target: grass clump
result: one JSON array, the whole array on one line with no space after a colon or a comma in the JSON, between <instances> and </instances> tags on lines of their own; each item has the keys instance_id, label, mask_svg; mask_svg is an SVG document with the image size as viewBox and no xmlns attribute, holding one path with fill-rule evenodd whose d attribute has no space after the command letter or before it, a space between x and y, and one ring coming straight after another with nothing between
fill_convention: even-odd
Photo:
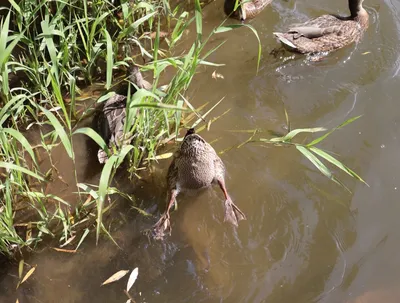
<instances>
[{"instance_id":1,"label":"grass clump","mask_svg":"<svg viewBox=\"0 0 400 303\"><path fill-rule=\"evenodd\" d=\"M202 64L213 65L205 60L213 50L202 55L207 39L201 39L201 9L197 0L195 17L191 18L189 12L183 12L178 8L171 10L168 1L122 1L118 2L100 1L42 1L22 0L17 3L12 0L10 9L1 21L0 38L0 82L1 86L0 135L2 142L0 149L0 195L0 251L11 255L15 249L34 246L42 240L44 235L58 238L61 244L70 243L81 227L97 224L97 239L102 229L106 233L102 221L102 215L108 209L103 206L108 194L119 192L110 185L117 168L128 157L131 176L135 176L142 167L157 157L157 147L178 135L183 111L192 107L184 97L198 66ZM49 125L51 130L45 133L39 126L42 140L39 145L51 159L51 151L56 146L62 146L75 166L76 159L72 137L77 134L86 134L104 148L105 142L91 129L79 126L78 122L91 114L91 109L79 112L80 94L85 87L99 81L104 83L104 90L111 89L121 67L132 61L153 74L153 87L151 91L140 89L133 94L128 94L125 132L135 134L133 141L112 156L103 168L98 186L80 183L75 172L78 204L72 207L70 202L45 192L45 184L58 172L54 164L46 173L39 169L36 151L27 140L24 132L27 125ZM171 51L182 37L189 24L196 20L198 35L188 53L178 56L171 56ZM36 211L35 221L15 223L15 215L18 204ZM161 91L158 87L165 68L175 69L175 73L170 83ZM163 44L160 40L167 35L160 29L165 22L169 33ZM77 248L89 232L86 228L81 234ZM97 102L106 101L104 97ZM86 200L88 194L92 199Z\"/></svg>"}]
</instances>

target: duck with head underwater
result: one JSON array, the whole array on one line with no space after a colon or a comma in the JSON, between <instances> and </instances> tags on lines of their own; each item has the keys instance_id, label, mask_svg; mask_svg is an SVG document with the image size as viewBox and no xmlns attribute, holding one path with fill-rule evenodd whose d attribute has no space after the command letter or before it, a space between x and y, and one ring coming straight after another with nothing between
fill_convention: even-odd
<instances>
[{"instance_id":1,"label":"duck with head underwater","mask_svg":"<svg viewBox=\"0 0 400 303\"><path fill-rule=\"evenodd\" d=\"M252 1L246 0L225 0L224 3L224 11L226 15L239 20L243 22L248 19L252 19L257 15L268 5L273 1L271 0L250 0ZM237 10L234 12L236 1L240 4Z\"/></svg>"},{"instance_id":2,"label":"duck with head underwater","mask_svg":"<svg viewBox=\"0 0 400 303\"><path fill-rule=\"evenodd\" d=\"M167 207L164 213L157 223L153 227L153 235L155 239L162 239L166 232L170 234L171 230L170 221L170 209L176 201L176 198L180 192L184 192L190 190L196 190L210 186L213 184L218 184L224 194L225 200L225 216L224 220L229 222L236 226L238 225L238 221L247 219L244 214L232 201L227 191L225 184L225 166L211 145L207 142L191 128L187 132L180 147L174 156L168 170L167 177L168 194L167 195Z\"/></svg>"},{"instance_id":3,"label":"duck with head underwater","mask_svg":"<svg viewBox=\"0 0 400 303\"><path fill-rule=\"evenodd\" d=\"M129 85L134 84L139 89L143 88L148 90L151 89L151 84L144 79L139 69L135 64L131 63L127 69L127 77L128 81L124 80L122 84L117 86L114 90L115 94L106 101L102 103L96 111L96 113L92 121L92 127L103 139L110 149L113 145L119 148L125 140L122 140L126 115L126 105ZM99 148L98 153L98 159L101 164L105 163L108 159L107 153L103 150ZM131 86L131 93L134 93L137 89L133 86Z\"/></svg>"},{"instance_id":4,"label":"duck with head underwater","mask_svg":"<svg viewBox=\"0 0 400 303\"><path fill-rule=\"evenodd\" d=\"M364 0L348 0L349 7L351 15L347 17L343 17L334 15L324 15L300 24L293 24L286 33L281 33L275 32L274 34L288 50L305 54L310 53L328 52L339 49L354 42L358 43L361 39L369 24L369 16L363 5Z\"/></svg>"}]
</instances>

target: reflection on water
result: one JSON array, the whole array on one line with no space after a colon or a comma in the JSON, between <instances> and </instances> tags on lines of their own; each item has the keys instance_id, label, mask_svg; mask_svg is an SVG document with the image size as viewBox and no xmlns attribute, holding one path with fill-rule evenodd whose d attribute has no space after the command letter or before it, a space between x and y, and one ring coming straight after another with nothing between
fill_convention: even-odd
<instances>
[{"instance_id":1,"label":"reflection on water","mask_svg":"<svg viewBox=\"0 0 400 303\"><path fill-rule=\"evenodd\" d=\"M340 175L353 192L349 194L322 176L294 150L250 145L227 151L221 156L227 167L227 187L234 201L246 213L247 219L236 229L223 222L223 200L218 189L206 191L197 196L180 196L180 209L172 214L173 234L163 242L150 243L139 231L154 224L154 219L137 218L124 202L114 213L117 226L112 233L121 248L103 240L98 247L88 240L77 254L62 254L49 249L30 258L27 262L38 265L35 274L15 292L18 274L15 267L0 281L0 300L6 302L45 302L125 302L125 280L103 287L99 285L118 270L139 267L139 278L132 291L137 302L332 302L367 303L382 302L399 302L400 262L395 253L400 249L399 196L400 187L399 134L400 112L398 106L400 57L398 37L400 3L392 0L366 0L366 7L371 16L371 24L361 44L337 51L321 61L310 63L302 56L274 51L278 46L271 32L285 28L287 24L326 12L347 13L345 1L314 0L306 1L276 1L251 23L258 30L262 43L263 53L260 69L256 75L257 41L253 34L244 28L215 36L208 47L213 47L228 38L223 47L209 57L211 61L227 65L216 70L226 79L212 79L213 68L201 68L189 94L194 105L226 99L213 113L216 117L231 108L230 112L211 126L211 131L203 134L220 151L246 140L248 134L234 131L259 128L276 132L284 132L285 124L284 106L288 112L293 127L334 126L353 116L364 115L357 122L331 135L321 146L340 155L340 159L361 174L369 182L369 187ZM154 178L136 192L151 212L165 203L163 174L168 164L161 163ZM204 9L204 33L218 25L223 17L222 0L217 0ZM82 150L83 166L87 156Z\"/></svg>"}]
</instances>

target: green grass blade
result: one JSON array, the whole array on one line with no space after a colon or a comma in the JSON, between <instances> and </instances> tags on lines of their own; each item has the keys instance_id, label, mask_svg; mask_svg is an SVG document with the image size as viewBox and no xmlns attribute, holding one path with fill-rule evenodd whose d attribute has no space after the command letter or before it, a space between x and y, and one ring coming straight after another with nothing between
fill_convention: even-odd
<instances>
[{"instance_id":1,"label":"green grass blade","mask_svg":"<svg viewBox=\"0 0 400 303\"><path fill-rule=\"evenodd\" d=\"M317 132L326 131L326 129L321 127L316 127L318 128L309 128L299 129L295 129L291 131L286 135L283 137L282 138L283 141L291 141L297 134L306 132L307 133L313 133Z\"/></svg>"},{"instance_id":2,"label":"green grass blade","mask_svg":"<svg viewBox=\"0 0 400 303\"><path fill-rule=\"evenodd\" d=\"M83 134L89 137L97 143L101 149L103 149L107 154L109 153L108 148L108 147L102 137L95 131L91 128L87 127L83 127L78 129L73 132L73 135L78 134Z\"/></svg>"},{"instance_id":3,"label":"green grass blade","mask_svg":"<svg viewBox=\"0 0 400 303\"><path fill-rule=\"evenodd\" d=\"M113 44L110 36L107 30L105 28L104 30L104 34L106 38L107 59L107 63L106 80L106 89L108 90L111 86L112 78L113 58Z\"/></svg>"},{"instance_id":4,"label":"green grass blade","mask_svg":"<svg viewBox=\"0 0 400 303\"><path fill-rule=\"evenodd\" d=\"M57 51L52 37L53 35L52 30L53 32L54 26L54 25L49 26L48 14L45 19L41 22L41 26L44 36L45 44L50 55L51 60L52 64L51 70L55 75L58 83L59 76L58 75L58 68Z\"/></svg>"},{"instance_id":5,"label":"green grass blade","mask_svg":"<svg viewBox=\"0 0 400 303\"><path fill-rule=\"evenodd\" d=\"M113 167L114 167L114 163L118 160L118 156L116 155L112 155L107 161L104 166L101 175L99 185L99 191L98 196L99 194L97 205L97 216L96 239L96 244L98 244L99 237L102 224L102 219L104 204L105 199L107 194Z\"/></svg>"},{"instance_id":6,"label":"green grass blade","mask_svg":"<svg viewBox=\"0 0 400 303\"><path fill-rule=\"evenodd\" d=\"M56 135L60 137L61 141L64 146L67 153L70 158L73 158L73 152L71 143L68 136L63 127L56 117L49 111L43 107L38 105L38 108L44 113L51 123L55 130Z\"/></svg>"},{"instance_id":7,"label":"green grass blade","mask_svg":"<svg viewBox=\"0 0 400 303\"><path fill-rule=\"evenodd\" d=\"M200 5L200 1L199 0L195 0L195 15L196 25L197 37L200 42L202 38L202 10Z\"/></svg>"},{"instance_id":8,"label":"green grass blade","mask_svg":"<svg viewBox=\"0 0 400 303\"><path fill-rule=\"evenodd\" d=\"M44 178L37 174L25 168L14 164L1 161L0 162L0 167L10 170L15 170L31 176L41 181L44 181Z\"/></svg>"},{"instance_id":9,"label":"green grass blade","mask_svg":"<svg viewBox=\"0 0 400 303\"><path fill-rule=\"evenodd\" d=\"M14 129L10 128L3 128L2 131L9 134L17 140L18 140L20 144L21 144L25 151L27 151L31 157L31 158L35 164L37 164L35 155L29 142L28 141L21 133Z\"/></svg>"},{"instance_id":10,"label":"green grass blade","mask_svg":"<svg viewBox=\"0 0 400 303\"><path fill-rule=\"evenodd\" d=\"M360 118L363 115L360 115L349 119L342 123L341 124L330 131L322 136L317 138L308 144L306 145L309 147L317 144L322 141L328 136L334 132L334 131L343 127L347 125Z\"/></svg>"},{"instance_id":11,"label":"green grass blade","mask_svg":"<svg viewBox=\"0 0 400 303\"><path fill-rule=\"evenodd\" d=\"M324 175L330 179L333 180L333 177L331 172L315 155L306 148L305 147L300 145L296 145L296 147L312 164Z\"/></svg>"},{"instance_id":12,"label":"green grass blade","mask_svg":"<svg viewBox=\"0 0 400 303\"><path fill-rule=\"evenodd\" d=\"M82 236L81 237L81 238L76 248L74 249L77 251L82 243L83 243L84 240L89 233L89 229L87 228L86 228Z\"/></svg>"},{"instance_id":13,"label":"green grass blade","mask_svg":"<svg viewBox=\"0 0 400 303\"><path fill-rule=\"evenodd\" d=\"M114 91L112 91L100 97L96 102L96 103L100 103L105 101L109 99L116 94Z\"/></svg>"},{"instance_id":14,"label":"green grass blade","mask_svg":"<svg viewBox=\"0 0 400 303\"><path fill-rule=\"evenodd\" d=\"M331 155L320 149L315 147L309 147L311 148L309 149L322 158L323 158L343 171L349 175L353 177L362 182L368 186L369 186L359 175L342 163L333 157Z\"/></svg>"}]
</instances>

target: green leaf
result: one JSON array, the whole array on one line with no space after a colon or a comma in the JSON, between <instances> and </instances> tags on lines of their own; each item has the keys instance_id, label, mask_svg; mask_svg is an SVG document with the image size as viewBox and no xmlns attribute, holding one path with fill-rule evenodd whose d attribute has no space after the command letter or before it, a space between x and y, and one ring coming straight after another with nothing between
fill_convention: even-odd
<instances>
[{"instance_id":1,"label":"green leaf","mask_svg":"<svg viewBox=\"0 0 400 303\"><path fill-rule=\"evenodd\" d=\"M100 179L99 185L99 189L98 196L99 194L97 205L97 217L96 240L96 244L98 244L99 237L102 224L102 217L103 213L104 203L107 193L114 163L118 160L118 156L116 155L112 155L107 161L103 167Z\"/></svg>"},{"instance_id":2,"label":"green leaf","mask_svg":"<svg viewBox=\"0 0 400 303\"><path fill-rule=\"evenodd\" d=\"M10 13L8 13L4 21L1 25L0 40L0 71L2 71L12 51L23 35L23 33L20 34L11 38L12 42L6 47L7 43L9 40L8 34L9 30L9 25Z\"/></svg>"},{"instance_id":3,"label":"green leaf","mask_svg":"<svg viewBox=\"0 0 400 303\"><path fill-rule=\"evenodd\" d=\"M195 0L195 12L196 28L198 40L201 41L202 37L202 10L200 5L200 1L199 0Z\"/></svg>"},{"instance_id":4,"label":"green leaf","mask_svg":"<svg viewBox=\"0 0 400 303\"><path fill-rule=\"evenodd\" d=\"M55 134L60 137L62 143L67 153L70 158L73 158L73 152L71 143L68 136L63 127L56 117L49 111L43 107L39 105L38 104L38 108L44 113L51 123L55 130Z\"/></svg>"},{"instance_id":5,"label":"green leaf","mask_svg":"<svg viewBox=\"0 0 400 303\"><path fill-rule=\"evenodd\" d=\"M323 174L330 179L333 180L333 177L331 172L315 155L306 148L300 145L296 145L296 147L312 164Z\"/></svg>"},{"instance_id":6,"label":"green leaf","mask_svg":"<svg viewBox=\"0 0 400 303\"><path fill-rule=\"evenodd\" d=\"M315 145L322 141L328 136L336 130L341 128L347 125L360 118L363 115L360 115L349 119L342 123L338 126L322 136L318 138L317 138L310 143L306 145L309 147Z\"/></svg>"},{"instance_id":7,"label":"green leaf","mask_svg":"<svg viewBox=\"0 0 400 303\"><path fill-rule=\"evenodd\" d=\"M105 28L104 30L104 34L106 37L107 47L107 63L106 82L106 89L108 90L111 86L112 78L113 58L113 46L111 38L107 30Z\"/></svg>"},{"instance_id":8,"label":"green leaf","mask_svg":"<svg viewBox=\"0 0 400 303\"><path fill-rule=\"evenodd\" d=\"M35 164L37 164L35 156L31 146L27 139L19 132L17 130L10 128L5 128L1 130L10 135L20 142L20 143L26 152L27 151L31 157L31 158Z\"/></svg>"},{"instance_id":9,"label":"green leaf","mask_svg":"<svg viewBox=\"0 0 400 303\"><path fill-rule=\"evenodd\" d=\"M78 250L80 246L83 242L86 237L89 233L89 229L87 228L86 228L82 236L81 237L81 238L76 248L74 249L77 250Z\"/></svg>"},{"instance_id":10,"label":"green leaf","mask_svg":"<svg viewBox=\"0 0 400 303\"><path fill-rule=\"evenodd\" d=\"M100 103L105 101L109 99L116 94L114 91L112 91L100 97L96 102L96 103Z\"/></svg>"},{"instance_id":11,"label":"green leaf","mask_svg":"<svg viewBox=\"0 0 400 303\"><path fill-rule=\"evenodd\" d=\"M313 133L317 132L326 131L326 129L321 127L316 127L318 128L309 128L299 129L295 129L291 131L286 135L283 137L282 138L283 141L291 141L297 134L306 132L307 133Z\"/></svg>"},{"instance_id":12,"label":"green leaf","mask_svg":"<svg viewBox=\"0 0 400 303\"><path fill-rule=\"evenodd\" d=\"M44 178L33 172L25 168L11 163L5 162L0 161L0 167L7 169L14 170L18 171L31 176L41 181L44 181Z\"/></svg>"},{"instance_id":13,"label":"green leaf","mask_svg":"<svg viewBox=\"0 0 400 303\"><path fill-rule=\"evenodd\" d=\"M54 25L49 24L48 16L47 14L45 18L46 19L41 22L41 26L44 36L45 44L48 50L51 59L52 65L51 69L55 76L58 84L59 75L58 74L58 68L57 51L52 37L53 35L52 31L54 30Z\"/></svg>"},{"instance_id":14,"label":"green leaf","mask_svg":"<svg viewBox=\"0 0 400 303\"><path fill-rule=\"evenodd\" d=\"M78 134L82 134L86 135L96 142L102 150L103 149L107 154L109 153L107 144L105 142L101 136L95 131L91 128L87 127L83 127L78 129L73 132L73 135Z\"/></svg>"},{"instance_id":15,"label":"green leaf","mask_svg":"<svg viewBox=\"0 0 400 303\"><path fill-rule=\"evenodd\" d=\"M349 175L357 179L362 182L368 186L369 186L361 177L352 170L342 163L333 157L331 155L320 149L315 147L310 147L311 152L312 151L319 156L323 158L343 171Z\"/></svg>"}]
</instances>

